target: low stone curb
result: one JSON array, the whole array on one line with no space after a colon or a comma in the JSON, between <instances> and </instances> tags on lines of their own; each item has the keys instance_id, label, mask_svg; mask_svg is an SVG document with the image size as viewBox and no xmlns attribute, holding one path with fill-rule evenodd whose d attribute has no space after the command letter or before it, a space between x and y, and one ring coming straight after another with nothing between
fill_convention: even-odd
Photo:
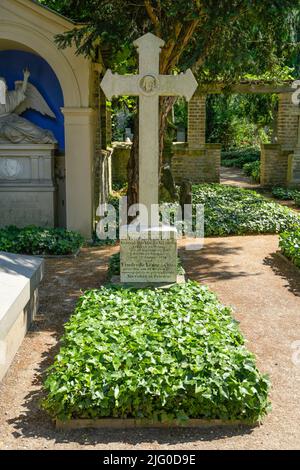
<instances>
[{"instance_id":1,"label":"low stone curb","mask_svg":"<svg viewBox=\"0 0 300 470\"><path fill-rule=\"evenodd\" d=\"M300 268L297 266L280 251L276 251L276 255L283 260L293 268L299 272L300 272Z\"/></svg>"},{"instance_id":2,"label":"low stone curb","mask_svg":"<svg viewBox=\"0 0 300 470\"><path fill-rule=\"evenodd\" d=\"M105 418L101 419L75 419L64 421L57 419L55 421L55 426L57 430L66 431L80 429L116 429L153 428L151 429L160 428L198 428L200 429L214 427L221 427L240 426L255 427L259 425L259 423L251 423L237 420L231 421L220 420L190 419L188 421L180 422L176 421L164 422L158 422L150 420L127 419L109 418Z\"/></svg>"}]
</instances>

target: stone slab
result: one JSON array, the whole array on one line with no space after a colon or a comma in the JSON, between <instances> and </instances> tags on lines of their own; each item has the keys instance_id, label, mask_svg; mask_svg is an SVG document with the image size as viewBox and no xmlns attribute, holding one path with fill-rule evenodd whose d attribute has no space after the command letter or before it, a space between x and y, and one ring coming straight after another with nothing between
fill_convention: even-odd
<instances>
[{"instance_id":1,"label":"stone slab","mask_svg":"<svg viewBox=\"0 0 300 470\"><path fill-rule=\"evenodd\" d=\"M0 226L4 226L13 224L20 227L28 225L39 225L47 227L53 227L55 220L55 196L56 188L54 182L54 153L57 145L52 144L6 144L0 143L0 196L1 200L0 213Z\"/></svg>"},{"instance_id":2,"label":"stone slab","mask_svg":"<svg viewBox=\"0 0 300 470\"><path fill-rule=\"evenodd\" d=\"M121 280L120 276L112 276L111 281L110 281L113 285L120 286L127 288L146 288L151 287L162 288L166 289L172 286L176 283L177 284L185 284L186 280L186 279L185 275L177 275L176 281L174 282L164 282L160 283L154 282L143 282L145 283L139 282L131 282L125 283L121 282Z\"/></svg>"},{"instance_id":3,"label":"stone slab","mask_svg":"<svg viewBox=\"0 0 300 470\"><path fill-rule=\"evenodd\" d=\"M44 261L40 258L0 252L0 381L4 377L33 319L38 307L38 286L43 277L44 265Z\"/></svg>"},{"instance_id":4,"label":"stone slab","mask_svg":"<svg viewBox=\"0 0 300 470\"><path fill-rule=\"evenodd\" d=\"M121 283L175 283L177 279L177 243L175 238L166 240L160 239L155 240L151 239L129 239L120 241L120 257Z\"/></svg>"}]
</instances>

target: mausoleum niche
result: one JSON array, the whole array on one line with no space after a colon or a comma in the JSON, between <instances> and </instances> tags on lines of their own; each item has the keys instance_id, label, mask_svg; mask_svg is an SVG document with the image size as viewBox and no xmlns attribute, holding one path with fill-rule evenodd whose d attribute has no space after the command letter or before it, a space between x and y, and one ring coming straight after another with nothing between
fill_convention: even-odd
<instances>
[{"instance_id":1,"label":"mausoleum niche","mask_svg":"<svg viewBox=\"0 0 300 470\"><path fill-rule=\"evenodd\" d=\"M37 54L28 50L24 50L20 44L20 48L16 49L17 43L12 43L10 47L15 48L9 48L9 41L0 42L0 77L4 77L9 91L16 89L16 82L23 81L23 70L29 69L30 75L28 85L33 85L39 93L51 111L49 114L43 114L35 109L26 109L21 116L38 127L49 131L54 135L58 150L62 153L65 148L64 125L64 118L61 109L64 105L63 93L57 77L55 73L47 61ZM8 49L3 50L4 46Z\"/></svg>"}]
</instances>

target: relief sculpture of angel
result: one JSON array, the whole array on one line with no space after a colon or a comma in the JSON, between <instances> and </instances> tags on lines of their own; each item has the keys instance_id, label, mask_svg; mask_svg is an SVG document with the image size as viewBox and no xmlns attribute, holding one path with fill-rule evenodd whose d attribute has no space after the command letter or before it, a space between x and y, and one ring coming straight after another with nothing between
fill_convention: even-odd
<instances>
[{"instance_id":1,"label":"relief sculpture of angel","mask_svg":"<svg viewBox=\"0 0 300 470\"><path fill-rule=\"evenodd\" d=\"M53 134L50 130L46 130L39 127L28 120L20 116L24 112L28 109L33 109L44 115L54 118L56 117L40 93L35 86L28 82L31 73L26 69L24 72L24 80L15 82L15 90L8 92L5 80L1 78L5 85L5 95L0 104L0 143L8 142L16 144L52 144L57 142Z\"/></svg>"}]
</instances>

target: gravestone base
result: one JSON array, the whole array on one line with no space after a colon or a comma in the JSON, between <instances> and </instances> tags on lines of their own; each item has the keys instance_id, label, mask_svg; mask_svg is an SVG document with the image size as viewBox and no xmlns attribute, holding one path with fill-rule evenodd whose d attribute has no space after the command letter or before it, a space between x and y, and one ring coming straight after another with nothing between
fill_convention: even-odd
<instances>
[{"instance_id":1,"label":"gravestone base","mask_svg":"<svg viewBox=\"0 0 300 470\"><path fill-rule=\"evenodd\" d=\"M21 227L28 225L37 225L47 227L53 227L55 224L55 196L56 188L54 184L54 153L57 145L52 144L20 144L0 143L0 197L1 201L0 210L0 227L8 225L15 225Z\"/></svg>"},{"instance_id":2,"label":"gravestone base","mask_svg":"<svg viewBox=\"0 0 300 470\"><path fill-rule=\"evenodd\" d=\"M136 285L140 287L145 286L171 285L177 283L177 230L173 227L161 225L157 227L143 228L138 232L132 229L132 226L123 227L120 243L120 283L125 284ZM124 239L124 229L127 236Z\"/></svg>"},{"instance_id":3,"label":"gravestone base","mask_svg":"<svg viewBox=\"0 0 300 470\"><path fill-rule=\"evenodd\" d=\"M131 288L145 288L152 287L166 289L174 285L175 284L185 284L186 280L184 275L177 275L176 281L174 282L168 283L164 282L160 283L154 282L121 282L121 277L119 276L112 276L111 281L113 285Z\"/></svg>"}]
</instances>

